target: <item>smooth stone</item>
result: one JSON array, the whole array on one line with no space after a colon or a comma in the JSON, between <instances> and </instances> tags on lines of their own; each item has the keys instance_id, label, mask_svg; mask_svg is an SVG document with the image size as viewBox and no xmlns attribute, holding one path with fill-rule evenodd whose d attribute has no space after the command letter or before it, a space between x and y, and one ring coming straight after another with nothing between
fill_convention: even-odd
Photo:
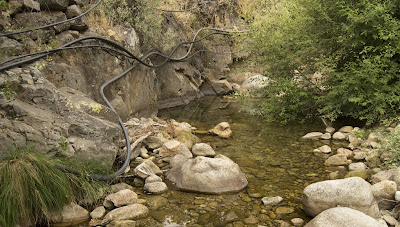
<instances>
[{"instance_id":1,"label":"smooth stone","mask_svg":"<svg viewBox=\"0 0 400 227\"><path fill-rule=\"evenodd\" d=\"M366 170L353 170L355 171L351 171L347 173L344 177L344 178L359 177L365 180L370 176L370 172Z\"/></svg>"},{"instance_id":2,"label":"smooth stone","mask_svg":"<svg viewBox=\"0 0 400 227\"><path fill-rule=\"evenodd\" d=\"M333 137L332 136L330 133L326 133L322 135L321 138L323 140L329 140Z\"/></svg>"},{"instance_id":3,"label":"smooth stone","mask_svg":"<svg viewBox=\"0 0 400 227\"><path fill-rule=\"evenodd\" d=\"M259 221L256 217L252 216L250 216L244 219L243 220L244 223L247 224L255 224L259 223Z\"/></svg>"},{"instance_id":4,"label":"smooth stone","mask_svg":"<svg viewBox=\"0 0 400 227\"><path fill-rule=\"evenodd\" d=\"M323 134L322 132L310 132L312 133L308 133L302 137L300 138L305 139L320 139Z\"/></svg>"},{"instance_id":5,"label":"smooth stone","mask_svg":"<svg viewBox=\"0 0 400 227\"><path fill-rule=\"evenodd\" d=\"M345 140L346 138L346 136L341 132L335 132L332 137L334 140Z\"/></svg>"},{"instance_id":6,"label":"smooth stone","mask_svg":"<svg viewBox=\"0 0 400 227\"><path fill-rule=\"evenodd\" d=\"M360 151L358 152L354 152L354 157L352 157L356 160L363 160L367 157L366 156L365 152Z\"/></svg>"},{"instance_id":7,"label":"smooth stone","mask_svg":"<svg viewBox=\"0 0 400 227\"><path fill-rule=\"evenodd\" d=\"M330 134L333 134L335 132L335 128L331 127L327 127L325 131Z\"/></svg>"},{"instance_id":8,"label":"smooth stone","mask_svg":"<svg viewBox=\"0 0 400 227\"><path fill-rule=\"evenodd\" d=\"M363 162L359 162L357 163L351 163L349 166L349 171L360 170L366 170L367 168L367 167Z\"/></svg>"},{"instance_id":9,"label":"smooth stone","mask_svg":"<svg viewBox=\"0 0 400 227\"><path fill-rule=\"evenodd\" d=\"M133 204L137 202L138 197L136 193L128 189L124 189L120 191L119 191L116 193L111 194L107 196L106 197L102 205L108 209L111 209L115 207L121 207L127 205Z\"/></svg>"},{"instance_id":10,"label":"smooth stone","mask_svg":"<svg viewBox=\"0 0 400 227\"><path fill-rule=\"evenodd\" d=\"M103 218L106 213L106 210L104 206L101 206L96 208L90 213L90 217L94 219L99 219Z\"/></svg>"},{"instance_id":11,"label":"smooth stone","mask_svg":"<svg viewBox=\"0 0 400 227\"><path fill-rule=\"evenodd\" d=\"M128 189L131 190L134 188L130 185L125 183L119 183L117 184L111 185L111 190L114 194L115 193L124 189Z\"/></svg>"},{"instance_id":12,"label":"smooth stone","mask_svg":"<svg viewBox=\"0 0 400 227\"><path fill-rule=\"evenodd\" d=\"M112 221L112 222L106 225L106 227L135 227L136 225L136 221L128 220L115 220L117 221Z\"/></svg>"},{"instance_id":13,"label":"smooth stone","mask_svg":"<svg viewBox=\"0 0 400 227\"><path fill-rule=\"evenodd\" d=\"M318 152L326 154L330 153L332 150L328 145L324 145L314 150L314 152Z\"/></svg>"},{"instance_id":14,"label":"smooth stone","mask_svg":"<svg viewBox=\"0 0 400 227\"><path fill-rule=\"evenodd\" d=\"M353 155L353 151L345 148L338 148L337 150L337 154L343 154L348 158L352 157Z\"/></svg>"},{"instance_id":15,"label":"smooth stone","mask_svg":"<svg viewBox=\"0 0 400 227\"><path fill-rule=\"evenodd\" d=\"M161 177L160 177L156 175L150 175L150 176L146 178L145 183L146 184L157 182L162 182L162 181Z\"/></svg>"},{"instance_id":16,"label":"smooth stone","mask_svg":"<svg viewBox=\"0 0 400 227\"><path fill-rule=\"evenodd\" d=\"M304 220L300 218L293 218L292 220L291 218L291 223L296 227L300 227L304 225Z\"/></svg>"},{"instance_id":17,"label":"smooth stone","mask_svg":"<svg viewBox=\"0 0 400 227\"><path fill-rule=\"evenodd\" d=\"M347 159L346 155L342 154L337 154L328 158L324 163L327 166L338 166L347 165Z\"/></svg>"},{"instance_id":18,"label":"smooth stone","mask_svg":"<svg viewBox=\"0 0 400 227\"><path fill-rule=\"evenodd\" d=\"M228 122L221 122L212 129L208 131L211 133L217 135L220 137L225 138L230 138L232 135L232 131Z\"/></svg>"},{"instance_id":19,"label":"smooth stone","mask_svg":"<svg viewBox=\"0 0 400 227\"><path fill-rule=\"evenodd\" d=\"M292 207L278 207L277 209L276 207L275 213L279 215L280 214L289 214L294 212L294 208Z\"/></svg>"},{"instance_id":20,"label":"smooth stone","mask_svg":"<svg viewBox=\"0 0 400 227\"><path fill-rule=\"evenodd\" d=\"M281 197L277 196L275 197L266 197L262 198L262 201L265 206L270 206L277 205L284 199Z\"/></svg>"},{"instance_id":21,"label":"smooth stone","mask_svg":"<svg viewBox=\"0 0 400 227\"><path fill-rule=\"evenodd\" d=\"M382 217L386 222L387 223L392 226L394 226L399 223L395 218L390 215L385 215Z\"/></svg>"},{"instance_id":22,"label":"smooth stone","mask_svg":"<svg viewBox=\"0 0 400 227\"><path fill-rule=\"evenodd\" d=\"M159 194L163 193L168 190L168 189L167 185L163 182L155 182L151 183L146 183L144 186L144 190L150 193L155 194Z\"/></svg>"},{"instance_id":23,"label":"smooth stone","mask_svg":"<svg viewBox=\"0 0 400 227\"><path fill-rule=\"evenodd\" d=\"M358 177L353 177L349 178L336 180L330 180L314 183L307 186L303 191L302 202L304 211L311 216L315 216L327 209L339 206L348 207L358 210L372 217L377 217L379 212L378 206L376 202L369 183L363 179Z\"/></svg>"},{"instance_id":24,"label":"smooth stone","mask_svg":"<svg viewBox=\"0 0 400 227\"><path fill-rule=\"evenodd\" d=\"M371 217L359 211L346 207L336 207L324 211L319 214L304 226L307 227L342 227L346 226L363 227L383 227L378 221Z\"/></svg>"},{"instance_id":25,"label":"smooth stone","mask_svg":"<svg viewBox=\"0 0 400 227\"><path fill-rule=\"evenodd\" d=\"M60 215L59 213L53 215L50 219L51 226L60 227L77 225L81 223L86 222L89 220L89 212L85 209L77 204L73 202L71 202L71 203L63 207L63 208Z\"/></svg>"},{"instance_id":26,"label":"smooth stone","mask_svg":"<svg viewBox=\"0 0 400 227\"><path fill-rule=\"evenodd\" d=\"M396 201L400 201L400 191L396 191L395 195L395 199Z\"/></svg>"},{"instance_id":27,"label":"smooth stone","mask_svg":"<svg viewBox=\"0 0 400 227\"><path fill-rule=\"evenodd\" d=\"M198 156L215 156L216 154L212 147L208 144L204 143L198 143L194 145L193 144L192 151L193 155Z\"/></svg>"},{"instance_id":28,"label":"smooth stone","mask_svg":"<svg viewBox=\"0 0 400 227\"><path fill-rule=\"evenodd\" d=\"M354 128L351 126L344 126L338 130L339 132L346 133L352 133Z\"/></svg>"},{"instance_id":29,"label":"smooth stone","mask_svg":"<svg viewBox=\"0 0 400 227\"><path fill-rule=\"evenodd\" d=\"M133 205L124 206L113 210L106 214L106 215L102 221L102 225L106 225L112 221L119 220L138 220L138 219L146 217L149 213L149 211L147 207L141 204L131 204Z\"/></svg>"}]
</instances>

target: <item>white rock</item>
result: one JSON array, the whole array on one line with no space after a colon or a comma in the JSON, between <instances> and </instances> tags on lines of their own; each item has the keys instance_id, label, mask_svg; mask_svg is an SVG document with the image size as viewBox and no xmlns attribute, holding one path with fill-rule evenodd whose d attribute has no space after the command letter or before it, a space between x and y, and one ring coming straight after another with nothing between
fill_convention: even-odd
<instances>
[{"instance_id":1,"label":"white rock","mask_svg":"<svg viewBox=\"0 0 400 227\"><path fill-rule=\"evenodd\" d=\"M99 219L103 218L106 213L106 210L104 206L100 206L96 208L90 213L90 217L94 219Z\"/></svg>"},{"instance_id":2,"label":"white rock","mask_svg":"<svg viewBox=\"0 0 400 227\"><path fill-rule=\"evenodd\" d=\"M155 194L159 194L163 193L168 190L168 189L167 185L163 182L154 182L150 183L146 183L144 186L144 190L150 193Z\"/></svg>"},{"instance_id":3,"label":"white rock","mask_svg":"<svg viewBox=\"0 0 400 227\"><path fill-rule=\"evenodd\" d=\"M345 140L346 138L346 136L341 132L335 132L332 137L334 140Z\"/></svg>"},{"instance_id":4,"label":"white rock","mask_svg":"<svg viewBox=\"0 0 400 227\"><path fill-rule=\"evenodd\" d=\"M325 131L330 134L333 134L335 132L335 128L331 127L327 127Z\"/></svg>"},{"instance_id":5,"label":"white rock","mask_svg":"<svg viewBox=\"0 0 400 227\"><path fill-rule=\"evenodd\" d=\"M322 135L321 138L323 140L330 140L332 137L330 133L326 133Z\"/></svg>"},{"instance_id":6,"label":"white rock","mask_svg":"<svg viewBox=\"0 0 400 227\"><path fill-rule=\"evenodd\" d=\"M383 227L382 224L373 218L359 211L350 208L344 207L335 207L322 212L317 216L305 225L305 227L362 227Z\"/></svg>"},{"instance_id":7,"label":"white rock","mask_svg":"<svg viewBox=\"0 0 400 227\"><path fill-rule=\"evenodd\" d=\"M204 143L198 143L194 145L193 144L192 151L193 155L198 156L215 156L216 154L212 147L208 144Z\"/></svg>"},{"instance_id":8,"label":"white rock","mask_svg":"<svg viewBox=\"0 0 400 227\"><path fill-rule=\"evenodd\" d=\"M346 165L348 164L346 155L342 154L337 154L328 158L324 163L325 165L330 166L339 166Z\"/></svg>"},{"instance_id":9,"label":"white rock","mask_svg":"<svg viewBox=\"0 0 400 227\"><path fill-rule=\"evenodd\" d=\"M162 182L162 181L161 177L160 177L156 175L152 175L148 177L147 177L145 181L145 184L156 182Z\"/></svg>"},{"instance_id":10,"label":"white rock","mask_svg":"<svg viewBox=\"0 0 400 227\"><path fill-rule=\"evenodd\" d=\"M320 139L323 134L324 133L318 132L310 132L312 133L308 133L301 138L303 139Z\"/></svg>"},{"instance_id":11,"label":"white rock","mask_svg":"<svg viewBox=\"0 0 400 227\"><path fill-rule=\"evenodd\" d=\"M330 147L328 145L324 145L314 150L314 152L326 153L325 154L332 152L330 151L332 151Z\"/></svg>"},{"instance_id":12,"label":"white rock","mask_svg":"<svg viewBox=\"0 0 400 227\"><path fill-rule=\"evenodd\" d=\"M371 189L371 185L360 177L353 177L349 178L336 180L330 180L314 183L306 187L303 192L302 201L304 210L311 216L315 216L327 209L338 206L349 207L360 211L372 217L377 217L379 213L378 205L376 203Z\"/></svg>"},{"instance_id":13,"label":"white rock","mask_svg":"<svg viewBox=\"0 0 400 227\"><path fill-rule=\"evenodd\" d=\"M351 163L349 166L349 171L362 170L366 170L367 168L367 166L362 162L358 162L360 163Z\"/></svg>"},{"instance_id":14,"label":"white rock","mask_svg":"<svg viewBox=\"0 0 400 227\"><path fill-rule=\"evenodd\" d=\"M149 211L147 207L141 204L134 204L130 205L115 209L106 214L106 215L100 224L105 225L115 220L135 220L146 217L148 215Z\"/></svg>"},{"instance_id":15,"label":"white rock","mask_svg":"<svg viewBox=\"0 0 400 227\"><path fill-rule=\"evenodd\" d=\"M282 197L278 196L274 197L264 197L263 196L262 201L265 206L273 206L279 204L283 199Z\"/></svg>"},{"instance_id":16,"label":"white rock","mask_svg":"<svg viewBox=\"0 0 400 227\"><path fill-rule=\"evenodd\" d=\"M395 195L395 199L396 201L400 201L400 191L396 191Z\"/></svg>"},{"instance_id":17,"label":"white rock","mask_svg":"<svg viewBox=\"0 0 400 227\"><path fill-rule=\"evenodd\" d=\"M291 223L296 227L300 227L304 225L304 220L300 218L293 218L292 220L291 218Z\"/></svg>"},{"instance_id":18,"label":"white rock","mask_svg":"<svg viewBox=\"0 0 400 227\"><path fill-rule=\"evenodd\" d=\"M136 193L128 189L124 189L122 190L121 190L116 193L111 194L107 196L106 197L102 205L108 209L111 209L115 207L121 207L127 205L133 204L137 202L138 197Z\"/></svg>"},{"instance_id":19,"label":"white rock","mask_svg":"<svg viewBox=\"0 0 400 227\"><path fill-rule=\"evenodd\" d=\"M396 182L387 180L385 180L380 182L379 182L371 186L371 189L375 197L380 198L392 200L395 198L395 194L397 191L397 186Z\"/></svg>"},{"instance_id":20,"label":"white rock","mask_svg":"<svg viewBox=\"0 0 400 227\"><path fill-rule=\"evenodd\" d=\"M344 126L338 130L340 131L338 132L347 133L352 133L354 128L351 126Z\"/></svg>"}]
</instances>

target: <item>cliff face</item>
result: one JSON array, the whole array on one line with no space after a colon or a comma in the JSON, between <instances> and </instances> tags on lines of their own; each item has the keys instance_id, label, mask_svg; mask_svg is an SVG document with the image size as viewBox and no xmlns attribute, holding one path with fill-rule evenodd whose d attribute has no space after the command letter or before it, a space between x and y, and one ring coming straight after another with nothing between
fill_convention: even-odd
<instances>
[{"instance_id":1,"label":"cliff face","mask_svg":"<svg viewBox=\"0 0 400 227\"><path fill-rule=\"evenodd\" d=\"M4 149L11 145L37 144L47 152L56 151L60 144L60 138L66 138L69 146L64 155L81 154L88 159L99 156L112 161L119 147L118 140L120 133L116 124L116 115L103 105L98 90L102 83L122 72L132 64L131 60L97 48L90 49L68 50L47 57L34 63L0 73L0 82L3 88L14 90L17 95L10 100L2 97L0 102L2 119L0 123L0 148ZM156 113L158 109L186 104L192 100L210 94L224 94L231 91L231 85L224 79L232 61L232 54L218 55L202 53L185 62L168 63L157 69L139 66L105 89L105 94L123 120L131 116L142 117ZM150 48L143 39L144 35L130 27L120 25L104 24L104 15L97 13L97 17L87 15L76 21L35 32L4 37L0 37L0 56L3 61L11 56L53 48L80 37L89 36L100 36L113 40L139 56ZM243 24L236 16L231 1L209 1L193 2L181 1L186 5L196 6L193 12L174 13L161 11L163 18L163 33L158 35L175 37L168 46L167 50L178 43L191 40L196 29L202 26L229 28ZM79 15L83 8L88 8L88 1L80 0L20 0L8 2L1 10L0 32L40 26ZM214 36L205 43L196 43L195 51L202 49L220 52L232 52L230 42L223 38ZM178 50L175 56L184 55L187 46ZM156 64L159 59L146 59L149 64ZM158 39L160 46L166 44Z\"/></svg>"}]
</instances>

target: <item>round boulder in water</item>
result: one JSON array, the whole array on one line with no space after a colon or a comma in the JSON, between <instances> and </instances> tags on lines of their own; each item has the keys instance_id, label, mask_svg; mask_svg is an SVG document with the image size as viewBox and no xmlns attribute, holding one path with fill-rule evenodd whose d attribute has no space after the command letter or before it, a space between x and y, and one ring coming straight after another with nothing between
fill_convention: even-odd
<instances>
[{"instance_id":1,"label":"round boulder in water","mask_svg":"<svg viewBox=\"0 0 400 227\"><path fill-rule=\"evenodd\" d=\"M245 174L240 170L239 166L226 156L218 155L213 158L199 156L194 159L189 159L170 169L170 170L167 174L167 179L176 184L177 187L184 190L206 193L217 194L240 191L246 187L248 183Z\"/></svg>"}]
</instances>

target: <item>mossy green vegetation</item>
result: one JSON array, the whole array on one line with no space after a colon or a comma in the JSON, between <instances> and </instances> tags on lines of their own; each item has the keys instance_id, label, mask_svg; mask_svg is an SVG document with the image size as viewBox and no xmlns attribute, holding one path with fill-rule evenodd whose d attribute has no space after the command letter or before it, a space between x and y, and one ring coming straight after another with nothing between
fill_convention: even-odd
<instances>
[{"instance_id":1,"label":"mossy green vegetation","mask_svg":"<svg viewBox=\"0 0 400 227\"><path fill-rule=\"evenodd\" d=\"M287 79L301 81L303 89L297 89L298 94L291 97L296 96L302 100L305 92L310 92L313 96L313 115L319 115L334 120L340 117L349 117L362 120L369 124L377 122L396 120L396 115L399 111L400 101L400 39L398 35L400 31L400 0L346 1L320 0L258 0L254 1L240 0L247 4L241 4L243 10L242 14L250 24L251 28L249 35L251 41L250 50L259 57L268 67L265 74L275 80L277 85L283 90L287 87ZM260 110L267 114L274 115L280 111L290 113L292 119L300 119L306 116L313 116L308 114L309 108L304 108L304 113L293 108L293 104L282 101L271 101L275 99L282 100L286 96L269 95L271 88L266 88L264 97L274 103L284 102L280 107L275 107L272 113L270 105L261 105ZM319 72L321 76L317 82L313 76L314 72Z\"/></svg>"},{"instance_id":2,"label":"mossy green vegetation","mask_svg":"<svg viewBox=\"0 0 400 227\"><path fill-rule=\"evenodd\" d=\"M381 141L383 146L382 145L381 152L390 152L391 156L388 160L384 161L383 166L384 167L388 168L395 167L400 167L400 130L396 129L398 130L394 130L391 132L386 134L384 138L384 141Z\"/></svg>"},{"instance_id":3,"label":"mossy green vegetation","mask_svg":"<svg viewBox=\"0 0 400 227\"><path fill-rule=\"evenodd\" d=\"M98 173L108 173L112 170L101 165L96 165L94 160L90 165L85 166L87 162L70 161L50 158L33 149L32 147L23 147L4 152L0 159L0 208L0 226L11 226L29 224L33 225L38 224L48 223L51 212L61 211L64 205L76 199L77 199L83 204L91 204L97 201L108 192L108 183L91 181L85 177L89 171L101 171ZM67 166L83 173L83 177L78 177L72 174L64 172L59 168L60 165Z\"/></svg>"}]
</instances>

